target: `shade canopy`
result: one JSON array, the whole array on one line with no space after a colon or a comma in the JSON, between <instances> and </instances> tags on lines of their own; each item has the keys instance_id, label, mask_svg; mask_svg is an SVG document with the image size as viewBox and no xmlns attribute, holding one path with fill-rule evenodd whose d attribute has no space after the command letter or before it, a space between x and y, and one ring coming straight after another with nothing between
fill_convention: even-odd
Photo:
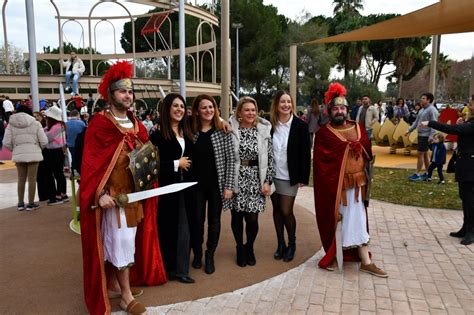
<instances>
[{"instance_id":1,"label":"shade canopy","mask_svg":"<svg viewBox=\"0 0 474 315\"><path fill-rule=\"evenodd\" d=\"M304 44L313 44L357 41L378 40L415 37L436 35L457 33L474 32L474 0L442 0L442 1L413 12L400 16L375 24L352 31L333 36L305 42Z\"/></svg>"}]
</instances>

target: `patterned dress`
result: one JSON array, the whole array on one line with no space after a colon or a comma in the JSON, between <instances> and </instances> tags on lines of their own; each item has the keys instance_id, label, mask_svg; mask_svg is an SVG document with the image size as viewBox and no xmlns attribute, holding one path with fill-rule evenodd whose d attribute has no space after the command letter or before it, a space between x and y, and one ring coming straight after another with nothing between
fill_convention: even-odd
<instances>
[{"instance_id":1,"label":"patterned dress","mask_svg":"<svg viewBox=\"0 0 474 315\"><path fill-rule=\"evenodd\" d=\"M237 211L242 211L256 213L263 212L265 208L266 197L261 193L261 187L258 166L247 166L241 165L239 169L238 182L239 191L233 201L233 209ZM251 128L239 128L240 137L239 154L241 160L258 160L258 154L257 127ZM267 182L272 181L273 169L273 155L270 153L273 152L271 138L269 138L268 151L268 169L266 177Z\"/></svg>"}]
</instances>

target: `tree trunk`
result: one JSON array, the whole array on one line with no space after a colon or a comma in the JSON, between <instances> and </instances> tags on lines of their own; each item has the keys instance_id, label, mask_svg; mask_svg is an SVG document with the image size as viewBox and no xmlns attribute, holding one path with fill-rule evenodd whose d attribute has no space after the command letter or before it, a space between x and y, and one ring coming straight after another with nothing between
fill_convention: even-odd
<instances>
[{"instance_id":1,"label":"tree trunk","mask_svg":"<svg viewBox=\"0 0 474 315\"><path fill-rule=\"evenodd\" d=\"M401 74L399 75L398 84L399 89L398 92L398 98L399 98L403 97L401 96L402 88L403 75Z\"/></svg>"}]
</instances>

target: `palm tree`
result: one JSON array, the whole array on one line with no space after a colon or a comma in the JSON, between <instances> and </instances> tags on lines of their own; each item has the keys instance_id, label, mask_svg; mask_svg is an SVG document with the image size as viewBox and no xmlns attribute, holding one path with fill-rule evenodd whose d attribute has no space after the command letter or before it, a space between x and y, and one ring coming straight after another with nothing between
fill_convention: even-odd
<instances>
[{"instance_id":1,"label":"palm tree","mask_svg":"<svg viewBox=\"0 0 474 315\"><path fill-rule=\"evenodd\" d=\"M335 4L333 13L336 15L339 13L346 13L351 16L357 15L361 15L359 11L363 9L363 0L334 0L333 2L334 6Z\"/></svg>"},{"instance_id":2,"label":"palm tree","mask_svg":"<svg viewBox=\"0 0 474 315\"><path fill-rule=\"evenodd\" d=\"M442 53L440 53L438 57L438 66L437 70L438 80L438 90L437 88L438 93L437 93L439 98L444 98L444 97L446 93L446 80L450 74L451 70L451 65L450 61L447 56Z\"/></svg>"}]
</instances>

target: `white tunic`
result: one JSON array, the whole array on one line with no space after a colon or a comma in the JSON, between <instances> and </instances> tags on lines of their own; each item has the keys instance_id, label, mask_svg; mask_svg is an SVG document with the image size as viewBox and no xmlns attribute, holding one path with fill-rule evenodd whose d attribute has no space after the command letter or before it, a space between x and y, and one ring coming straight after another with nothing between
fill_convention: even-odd
<instances>
[{"instance_id":1,"label":"white tunic","mask_svg":"<svg viewBox=\"0 0 474 315\"><path fill-rule=\"evenodd\" d=\"M363 195L359 191L359 201L356 201L355 194L355 188L351 188L346 190L347 202L347 206L344 206L341 201L339 210L342 216L342 238L343 248L345 249L357 247L368 244L370 237L367 231L367 218L364 203L361 197Z\"/></svg>"},{"instance_id":2,"label":"white tunic","mask_svg":"<svg viewBox=\"0 0 474 315\"><path fill-rule=\"evenodd\" d=\"M126 222L126 218L124 209L120 207L120 222L122 222L121 226L119 229L116 212L116 207L109 209L104 209L102 221L102 234L104 254L104 260L109 262L119 269L124 269L134 264L135 244L135 239L137 228L135 227L127 227Z\"/></svg>"}]
</instances>

